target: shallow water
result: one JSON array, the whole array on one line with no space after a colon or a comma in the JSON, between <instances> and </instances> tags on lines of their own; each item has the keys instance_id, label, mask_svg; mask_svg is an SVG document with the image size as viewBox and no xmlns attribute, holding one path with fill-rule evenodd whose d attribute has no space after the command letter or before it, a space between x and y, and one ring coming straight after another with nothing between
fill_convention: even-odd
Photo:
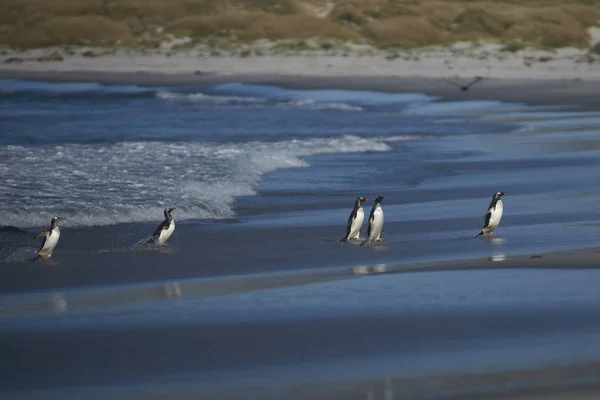
<instances>
[{"instance_id":1,"label":"shallow water","mask_svg":"<svg viewBox=\"0 0 600 400\"><path fill-rule=\"evenodd\" d=\"M203 398L314 398L369 398L371 388L413 398L438 398L455 393L497 392L503 384L486 386L472 374L494 371L505 384L510 370L537 370L520 385L549 385L544 371L558 363L593 364L578 375L571 369L556 373L555 384L594 374L598 313L596 289L600 280L597 271L482 271L371 275L417 262L486 258L491 260L598 246L600 192L596 187L600 150L598 112L588 106L540 107L497 101L446 101L422 94L335 90L294 90L237 83L189 87L104 86L91 83L48 83L2 80L0 110L0 214L3 218L0 239L0 342L9 352L0 366L11 373L3 388L14 397L70 397L199 396ZM385 243L371 248L339 244L355 197L368 196L367 214L376 195L384 195ZM50 263L29 262L38 244L32 237L47 226L52 215L65 216L60 242ZM176 230L169 248L138 252L134 246L159 225L164 207L175 207ZM495 240L475 240L491 195L498 190L510 192L504 199L505 213ZM447 374L458 374L458 381L435 388L425 383L430 376L445 382Z\"/></svg>"}]
</instances>

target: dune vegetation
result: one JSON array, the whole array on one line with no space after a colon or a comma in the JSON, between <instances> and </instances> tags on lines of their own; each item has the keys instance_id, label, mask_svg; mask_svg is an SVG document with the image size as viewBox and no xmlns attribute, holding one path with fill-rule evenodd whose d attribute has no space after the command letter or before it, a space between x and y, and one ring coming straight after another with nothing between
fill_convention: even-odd
<instances>
[{"instance_id":1,"label":"dune vegetation","mask_svg":"<svg viewBox=\"0 0 600 400\"><path fill-rule=\"evenodd\" d=\"M227 47L251 42L260 39L296 41L300 43L309 38L325 38L337 41L372 45L381 48L399 47L408 48L448 44L460 41L488 41L504 43L516 49L525 46L547 48L591 46L588 28L600 23L600 2L592 0L558 1L554 0L332 0L35 0L3 0L3 11L0 15L0 46L23 49L64 45L117 46L140 48L156 48L167 38L190 37L193 43L207 43L214 47Z\"/></svg>"}]
</instances>

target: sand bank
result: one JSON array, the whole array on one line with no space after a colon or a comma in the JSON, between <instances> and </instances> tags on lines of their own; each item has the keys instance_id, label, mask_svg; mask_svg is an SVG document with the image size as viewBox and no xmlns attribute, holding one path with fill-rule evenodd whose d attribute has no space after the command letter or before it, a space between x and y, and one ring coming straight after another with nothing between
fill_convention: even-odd
<instances>
[{"instance_id":1,"label":"sand bank","mask_svg":"<svg viewBox=\"0 0 600 400\"><path fill-rule=\"evenodd\" d=\"M215 52L205 48L198 48L182 51L158 50L151 52L99 49L69 49L53 48L16 52L6 52L0 58L0 70L41 71L85 71L166 73L234 75L247 74L328 76L371 76L420 77L436 78L454 76L469 78L477 75L490 78L519 79L575 79L600 80L600 71L596 66L599 57L585 49L566 48L549 51L526 49L515 52L502 51L503 46L492 44L477 46L458 43L451 47L414 49L410 50L380 50L373 48L367 50L341 51L337 50L263 53L252 49Z\"/></svg>"}]
</instances>

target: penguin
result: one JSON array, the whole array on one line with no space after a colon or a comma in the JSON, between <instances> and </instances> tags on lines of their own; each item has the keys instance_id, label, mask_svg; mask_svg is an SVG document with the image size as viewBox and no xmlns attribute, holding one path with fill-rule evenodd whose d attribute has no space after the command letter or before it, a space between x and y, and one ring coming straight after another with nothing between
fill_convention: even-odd
<instances>
[{"instance_id":1,"label":"penguin","mask_svg":"<svg viewBox=\"0 0 600 400\"><path fill-rule=\"evenodd\" d=\"M152 243L162 246L167 246L167 241L169 240L175 229L175 223L170 213L177 208L168 208L164 210L165 220L161 223L154 233L152 239Z\"/></svg>"},{"instance_id":2,"label":"penguin","mask_svg":"<svg viewBox=\"0 0 600 400\"><path fill-rule=\"evenodd\" d=\"M496 192L493 196L487 211L484 215L484 224L482 230L476 237L476 238L481 236L485 237L489 232L490 237L493 237L493 232L498 226L501 220L503 213L503 204L501 198L508 193L506 192Z\"/></svg>"},{"instance_id":3,"label":"penguin","mask_svg":"<svg viewBox=\"0 0 600 400\"><path fill-rule=\"evenodd\" d=\"M384 214L381 206L384 196L377 196L374 204L371 210L368 222L367 235L366 239L361 243L361 246L366 245L370 246L373 242L378 241L384 241L386 240L380 237L384 222Z\"/></svg>"},{"instance_id":4,"label":"penguin","mask_svg":"<svg viewBox=\"0 0 600 400\"><path fill-rule=\"evenodd\" d=\"M363 197L356 198L354 207L348 219L346 231L346 236L340 242L346 242L352 239L359 240L360 233L364 219L364 211L362 206L369 198Z\"/></svg>"},{"instance_id":5,"label":"penguin","mask_svg":"<svg viewBox=\"0 0 600 400\"><path fill-rule=\"evenodd\" d=\"M51 257L60 237L60 230L58 225L59 221L65 220L61 217L54 216L51 221L51 225L49 230L41 232L33 238L44 237L44 240L38 252L38 259L47 259Z\"/></svg>"}]
</instances>

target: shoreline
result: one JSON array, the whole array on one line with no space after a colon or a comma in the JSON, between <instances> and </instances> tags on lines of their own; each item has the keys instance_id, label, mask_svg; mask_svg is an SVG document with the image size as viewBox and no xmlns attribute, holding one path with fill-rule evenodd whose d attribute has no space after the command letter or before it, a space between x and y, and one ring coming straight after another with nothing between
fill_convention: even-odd
<instances>
[{"instance_id":1,"label":"shoreline","mask_svg":"<svg viewBox=\"0 0 600 400\"><path fill-rule=\"evenodd\" d=\"M129 72L95 71L52 71L0 70L0 79L15 79L61 83L66 82L94 82L106 85L133 85L154 87L167 86L180 86L211 85L236 82L241 83L278 86L288 89L333 89L371 91L394 93L416 92L438 97L443 101L483 100L522 103L537 105L576 105L580 107L597 107L598 101L597 94L600 90L600 80L587 81L580 79L519 79L485 78L466 92L442 78L397 76L334 76L282 74L272 75L265 74L197 75L190 73ZM452 79L461 83L468 83L468 80Z\"/></svg>"}]
</instances>

